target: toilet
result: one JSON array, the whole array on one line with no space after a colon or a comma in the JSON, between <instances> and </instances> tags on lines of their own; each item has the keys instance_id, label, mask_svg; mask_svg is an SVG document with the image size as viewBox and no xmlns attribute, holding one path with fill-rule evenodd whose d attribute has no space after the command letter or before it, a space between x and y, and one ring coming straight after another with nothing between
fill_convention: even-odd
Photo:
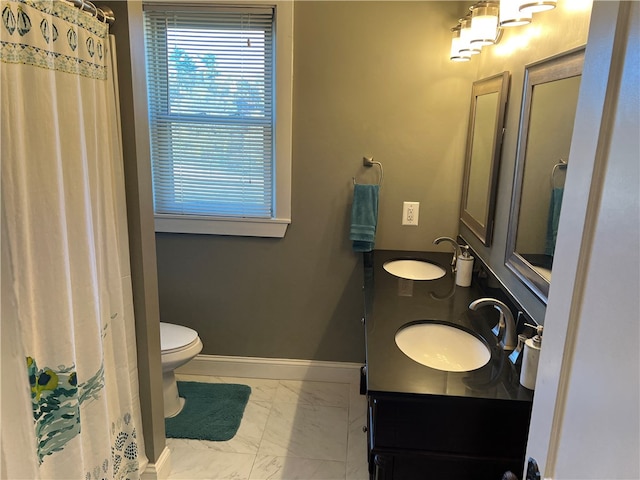
<instances>
[{"instance_id":1,"label":"toilet","mask_svg":"<svg viewBox=\"0 0 640 480\"><path fill-rule=\"evenodd\" d=\"M184 398L179 397L177 387L175 375L175 369L185 364L195 357L202 350L203 345L196 331L187 327L168 323L160 322L161 350L161 358L163 377L164 417L168 418L176 416L182 409L185 403Z\"/></svg>"}]
</instances>

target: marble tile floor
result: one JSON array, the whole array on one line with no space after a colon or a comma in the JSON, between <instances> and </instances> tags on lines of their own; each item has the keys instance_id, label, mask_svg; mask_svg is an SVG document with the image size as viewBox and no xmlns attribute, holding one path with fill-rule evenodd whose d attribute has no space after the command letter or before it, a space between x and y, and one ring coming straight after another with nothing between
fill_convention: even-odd
<instances>
[{"instance_id":1,"label":"marble tile floor","mask_svg":"<svg viewBox=\"0 0 640 480\"><path fill-rule=\"evenodd\" d=\"M178 380L205 382L239 383L249 385L252 390L240 427L234 438L226 442L215 442L169 438L166 443L171 451L172 468L169 480L227 480L368 480L366 456L366 436L362 428L366 423L366 399L358 392L358 385L339 383L183 375L178 375Z\"/></svg>"}]
</instances>

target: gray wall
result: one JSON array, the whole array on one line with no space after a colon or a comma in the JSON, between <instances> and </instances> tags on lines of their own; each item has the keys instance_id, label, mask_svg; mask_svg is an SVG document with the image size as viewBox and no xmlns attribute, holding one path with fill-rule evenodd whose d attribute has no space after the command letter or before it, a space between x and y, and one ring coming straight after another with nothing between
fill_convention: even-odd
<instances>
[{"instance_id":1,"label":"gray wall","mask_svg":"<svg viewBox=\"0 0 640 480\"><path fill-rule=\"evenodd\" d=\"M449 62L450 31L467 4L458 2L319 2L295 2L292 222L284 239L271 239L179 234L156 234L161 320L190 326L200 333L206 354L362 362L364 358L363 330L360 320L362 313L362 268L360 256L352 253L348 235L353 176L363 183L378 181L378 170L362 168L362 156L371 155L384 165L385 180L381 193L376 249L435 250L431 240L440 235L457 235L460 191L471 84L477 67ZM420 201L420 226L401 226L402 201Z\"/></svg>"},{"instance_id":2,"label":"gray wall","mask_svg":"<svg viewBox=\"0 0 640 480\"><path fill-rule=\"evenodd\" d=\"M505 285L534 319L539 322L544 321L545 306L505 265L505 252L518 138L525 66L586 44L591 10L591 2L586 0L581 2L558 2L557 9L534 14L534 21L529 27L512 29L507 29L499 45L484 49L479 58L473 59L471 63L477 62L477 79L488 77L506 70L511 72L511 84L505 123L505 133L500 168L498 192L496 205L494 237L491 248L486 247L461 223L459 231L475 250L489 265Z\"/></svg>"}]
</instances>

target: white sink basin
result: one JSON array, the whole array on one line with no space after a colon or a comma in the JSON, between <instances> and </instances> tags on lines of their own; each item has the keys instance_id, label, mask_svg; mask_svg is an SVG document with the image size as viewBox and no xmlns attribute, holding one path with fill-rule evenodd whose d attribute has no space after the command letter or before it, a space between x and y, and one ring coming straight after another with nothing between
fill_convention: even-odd
<instances>
[{"instance_id":1,"label":"white sink basin","mask_svg":"<svg viewBox=\"0 0 640 480\"><path fill-rule=\"evenodd\" d=\"M395 342L402 352L414 361L435 369L452 372L460 372L478 369L488 363L490 359L490 350L482 340L460 328L440 323L428 322L411 324L402 328L396 333Z\"/></svg>"},{"instance_id":2,"label":"white sink basin","mask_svg":"<svg viewBox=\"0 0 640 480\"><path fill-rule=\"evenodd\" d=\"M386 262L383 266L384 269L391 274L397 277L412 280L433 280L441 278L445 276L446 272L442 267L423 260L411 259L400 259Z\"/></svg>"}]
</instances>

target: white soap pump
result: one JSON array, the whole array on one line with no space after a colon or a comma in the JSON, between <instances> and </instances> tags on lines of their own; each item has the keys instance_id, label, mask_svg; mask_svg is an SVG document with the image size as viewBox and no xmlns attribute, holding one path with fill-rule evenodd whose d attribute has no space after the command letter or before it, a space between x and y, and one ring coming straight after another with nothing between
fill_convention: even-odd
<instances>
[{"instance_id":1,"label":"white soap pump","mask_svg":"<svg viewBox=\"0 0 640 480\"><path fill-rule=\"evenodd\" d=\"M536 381L539 359L542 339L543 325L534 325L524 324L536 329L536 335L532 338L530 338L525 341L523 361L520 376L520 384L531 390L534 390Z\"/></svg>"},{"instance_id":2,"label":"white soap pump","mask_svg":"<svg viewBox=\"0 0 640 480\"><path fill-rule=\"evenodd\" d=\"M456 268L456 285L463 287L469 287L471 284L473 268L474 257L469 254L469 245L462 245L460 248L462 253L457 257Z\"/></svg>"}]
</instances>

